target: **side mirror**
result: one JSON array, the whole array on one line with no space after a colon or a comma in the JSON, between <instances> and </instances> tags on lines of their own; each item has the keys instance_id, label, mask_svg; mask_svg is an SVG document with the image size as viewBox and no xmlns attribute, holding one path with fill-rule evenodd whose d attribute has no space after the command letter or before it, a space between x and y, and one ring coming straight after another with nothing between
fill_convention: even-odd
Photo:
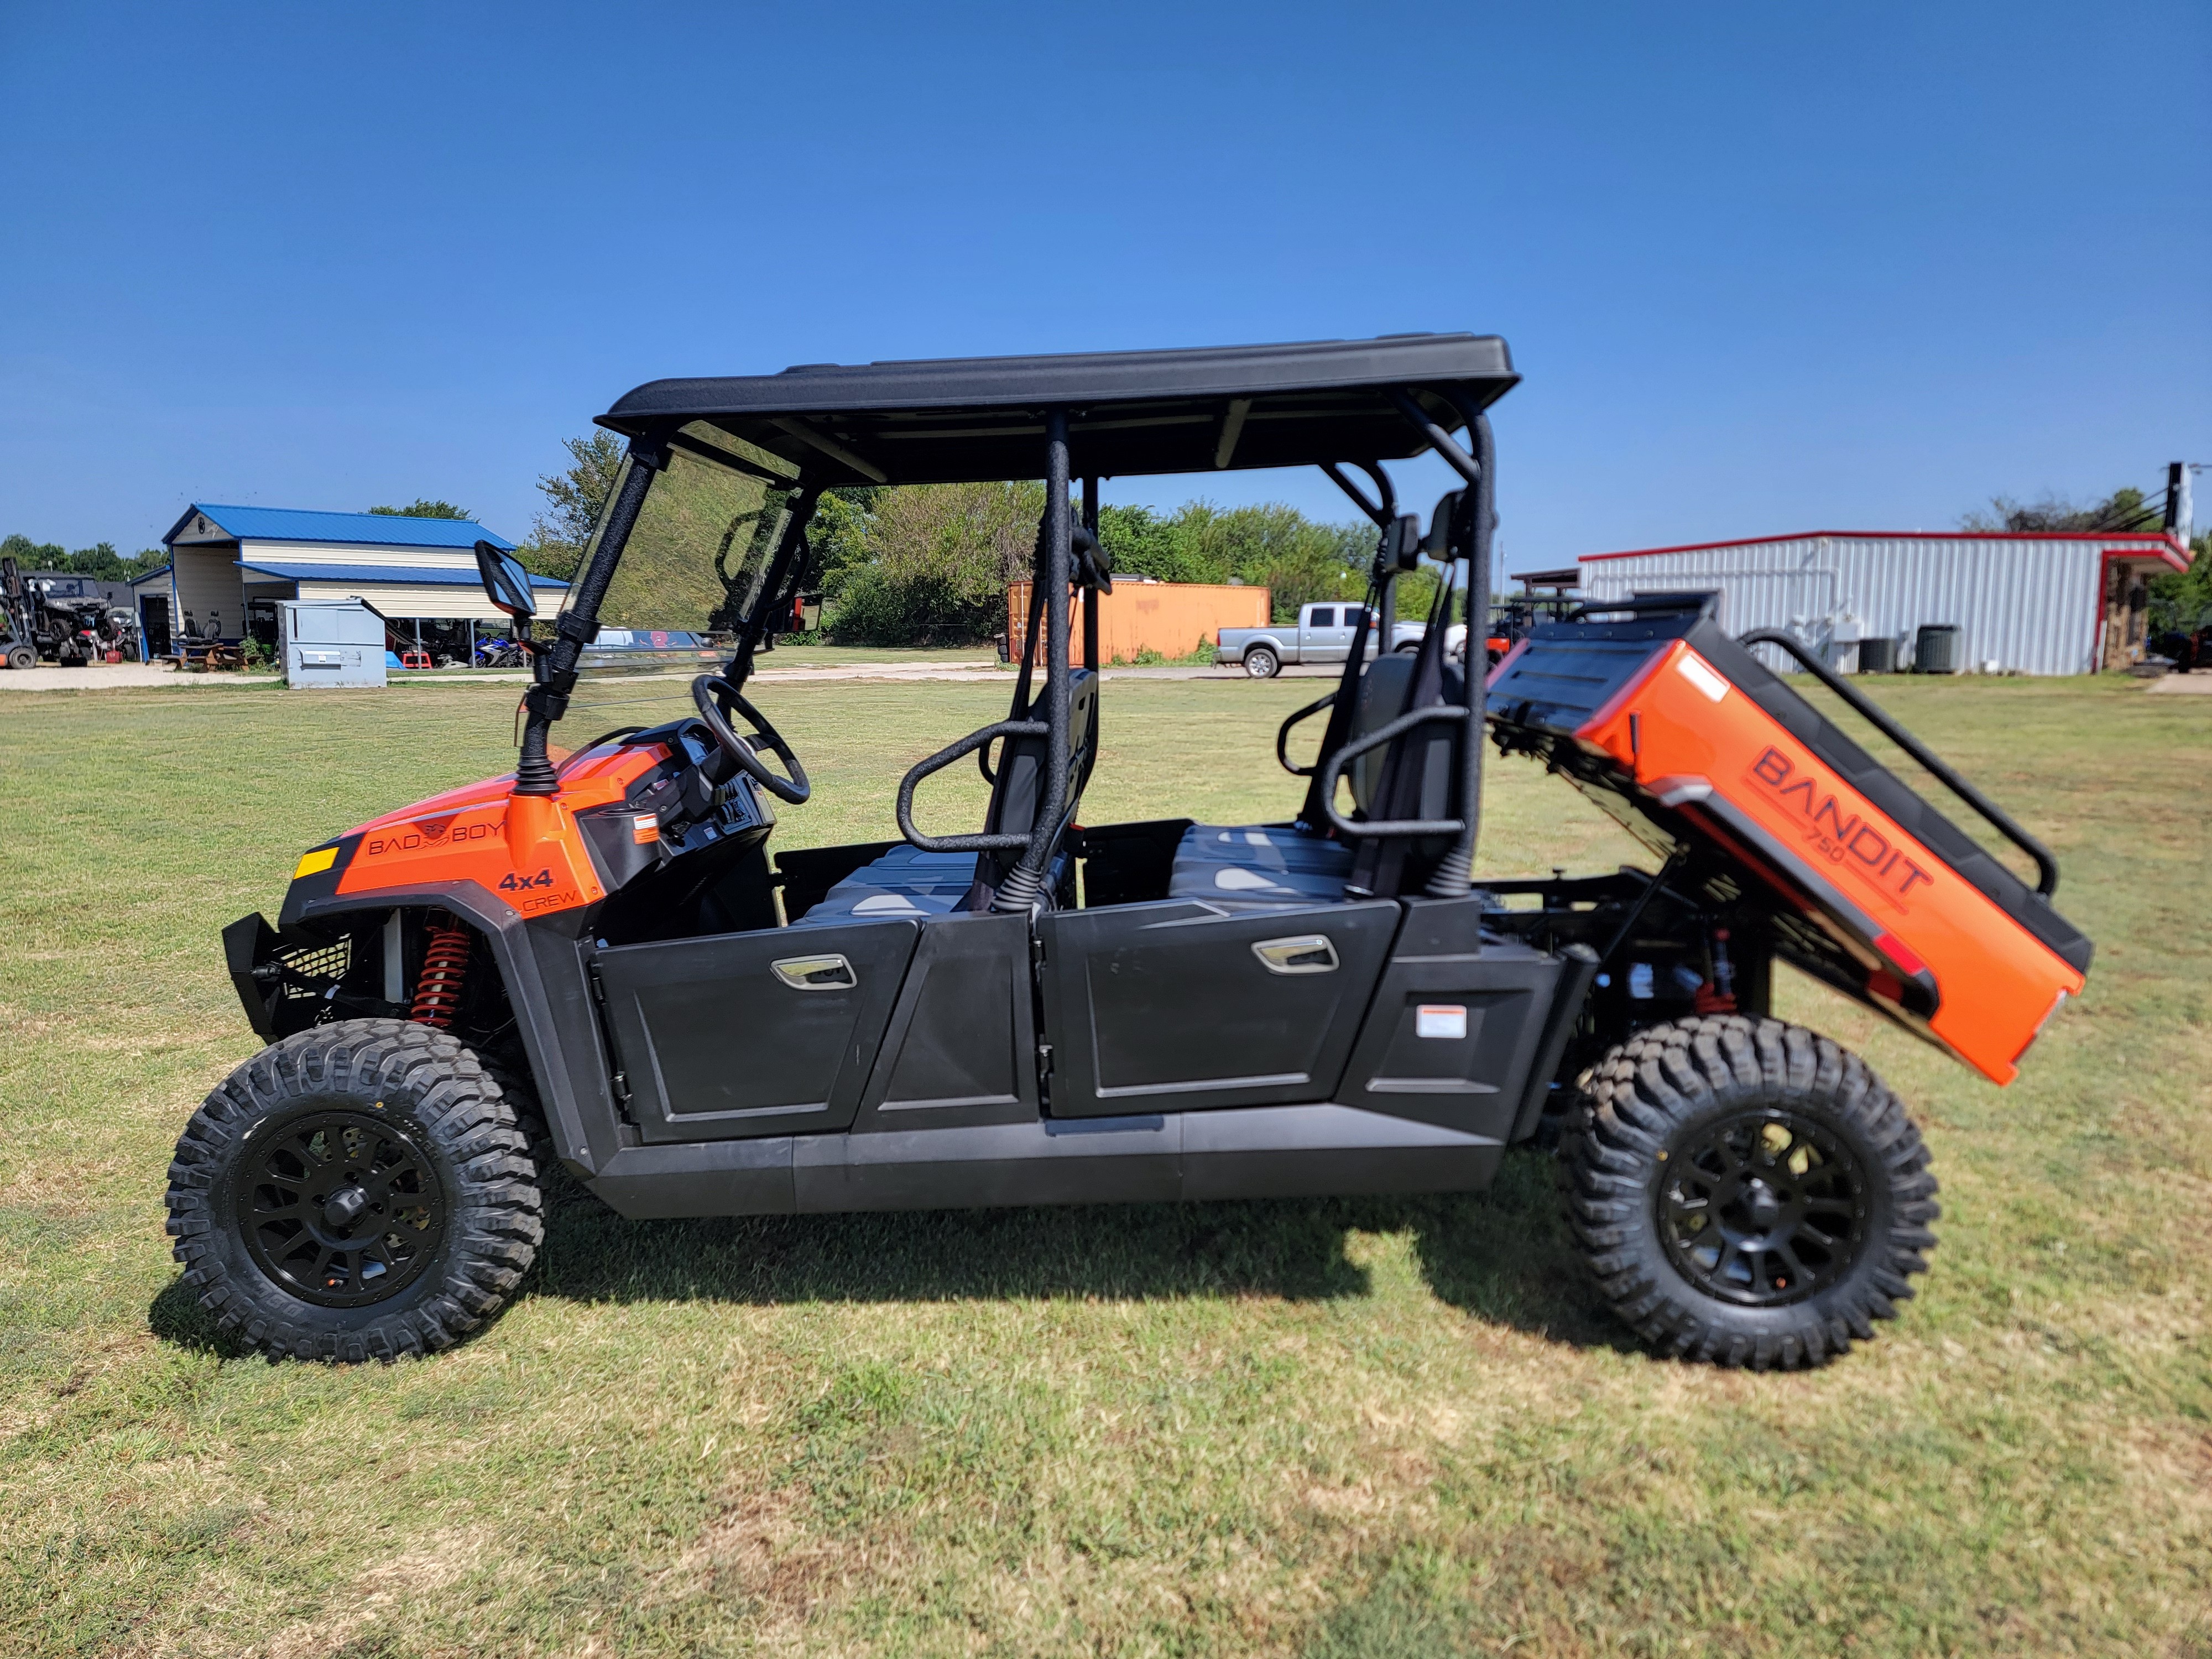
<instances>
[{"instance_id":1,"label":"side mirror","mask_svg":"<svg viewBox=\"0 0 2212 1659\"><path fill-rule=\"evenodd\" d=\"M1394 519L1382 532L1381 553L1378 562L1382 573L1412 570L1417 568L1420 551L1420 533L1419 520L1415 515L1402 515Z\"/></svg>"},{"instance_id":2,"label":"side mirror","mask_svg":"<svg viewBox=\"0 0 2212 1659\"><path fill-rule=\"evenodd\" d=\"M1444 562L1452 557L1452 544L1456 519L1463 505L1464 490L1453 490L1440 498L1432 511L1428 531L1421 544L1420 551L1433 560Z\"/></svg>"},{"instance_id":3,"label":"side mirror","mask_svg":"<svg viewBox=\"0 0 2212 1659\"><path fill-rule=\"evenodd\" d=\"M535 616L535 599L528 572L511 553L504 551L486 540L475 543L475 554L484 592L491 604L518 623L525 622Z\"/></svg>"}]
</instances>

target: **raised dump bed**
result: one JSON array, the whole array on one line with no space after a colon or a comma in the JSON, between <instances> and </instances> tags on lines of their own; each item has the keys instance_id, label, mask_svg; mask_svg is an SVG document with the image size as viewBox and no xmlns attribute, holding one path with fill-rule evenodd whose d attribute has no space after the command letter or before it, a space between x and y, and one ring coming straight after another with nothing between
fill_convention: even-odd
<instances>
[{"instance_id":1,"label":"raised dump bed","mask_svg":"<svg viewBox=\"0 0 2212 1659\"><path fill-rule=\"evenodd\" d=\"M2050 853L1875 706L1781 635L1729 638L1714 618L1711 595L1664 596L1538 626L1492 672L1488 698L1492 726L1501 747L1538 754L1669 858L1736 866L1774 893L1772 951L1942 1046L1997 1083L2011 1080L2020 1057L2064 999L2081 991L2094 947L2050 902L2057 874ZM2040 884L2033 888L1864 750L1753 655L1759 642L1790 651L2037 864Z\"/></svg>"}]
</instances>

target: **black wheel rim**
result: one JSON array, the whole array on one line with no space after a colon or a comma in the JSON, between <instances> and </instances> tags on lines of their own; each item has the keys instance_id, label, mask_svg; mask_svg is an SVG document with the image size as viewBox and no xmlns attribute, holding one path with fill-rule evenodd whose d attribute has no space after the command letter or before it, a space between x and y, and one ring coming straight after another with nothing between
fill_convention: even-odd
<instances>
[{"instance_id":1,"label":"black wheel rim","mask_svg":"<svg viewBox=\"0 0 2212 1659\"><path fill-rule=\"evenodd\" d=\"M1801 1301L1836 1283L1849 1273L1865 1241L1869 1207L1868 1182L1860 1161L1841 1139L1816 1121L1781 1109L1759 1109L1708 1124L1669 1149L1662 1170L1657 1217L1662 1241L1676 1269L1705 1294L1743 1306L1777 1306Z\"/></svg>"},{"instance_id":2,"label":"black wheel rim","mask_svg":"<svg viewBox=\"0 0 2212 1659\"><path fill-rule=\"evenodd\" d=\"M268 1127L250 1144L236 1189L235 1216L249 1254L261 1271L289 1293L318 1305L343 1308L388 1300L418 1277L434 1258L446 1224L446 1202L435 1167L413 1133L377 1112L329 1110L306 1114Z\"/></svg>"}]
</instances>

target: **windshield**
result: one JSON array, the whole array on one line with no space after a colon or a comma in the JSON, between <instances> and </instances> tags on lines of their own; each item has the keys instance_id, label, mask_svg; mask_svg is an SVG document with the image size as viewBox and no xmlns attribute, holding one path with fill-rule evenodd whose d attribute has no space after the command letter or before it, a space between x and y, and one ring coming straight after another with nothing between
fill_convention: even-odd
<instances>
[{"instance_id":1,"label":"windshield","mask_svg":"<svg viewBox=\"0 0 2212 1659\"><path fill-rule=\"evenodd\" d=\"M653 480L599 610L600 632L580 658L579 679L561 735L571 746L588 743L602 731L652 726L692 714L691 679L726 662L787 521L789 490L770 479L796 479L790 463L698 422L683 429L686 437L731 456L734 465L723 465L682 447L672 448L670 465ZM606 514L604 507L577 576L597 550ZM619 477L607 496L610 505L621 493ZM625 459L623 477L636 464Z\"/></svg>"}]
</instances>

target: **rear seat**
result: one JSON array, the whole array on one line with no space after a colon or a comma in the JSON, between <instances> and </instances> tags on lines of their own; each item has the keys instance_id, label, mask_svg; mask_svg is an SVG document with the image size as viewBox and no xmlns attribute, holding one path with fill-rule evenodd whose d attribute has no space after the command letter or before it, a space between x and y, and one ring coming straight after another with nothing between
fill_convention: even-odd
<instances>
[{"instance_id":1,"label":"rear seat","mask_svg":"<svg viewBox=\"0 0 2212 1659\"><path fill-rule=\"evenodd\" d=\"M1340 902L1355 854L1352 846L1285 824L1235 826L1195 825L1186 832L1177 848L1169 888L1170 897L1200 898L1237 908ZM1411 654L1397 653L1377 659L1361 673L1358 705L1350 735L1359 736L1381 727L1401 711L1414 665ZM1364 810L1381 774L1380 756L1356 761L1349 774L1355 801Z\"/></svg>"},{"instance_id":2,"label":"rear seat","mask_svg":"<svg viewBox=\"0 0 2212 1659\"><path fill-rule=\"evenodd\" d=\"M1171 870L1169 896L1207 899L1237 906L1331 902L1341 899L1352 860L1352 849L1346 844L1302 833L1292 825L1216 826L1194 824L1181 839Z\"/></svg>"}]
</instances>

